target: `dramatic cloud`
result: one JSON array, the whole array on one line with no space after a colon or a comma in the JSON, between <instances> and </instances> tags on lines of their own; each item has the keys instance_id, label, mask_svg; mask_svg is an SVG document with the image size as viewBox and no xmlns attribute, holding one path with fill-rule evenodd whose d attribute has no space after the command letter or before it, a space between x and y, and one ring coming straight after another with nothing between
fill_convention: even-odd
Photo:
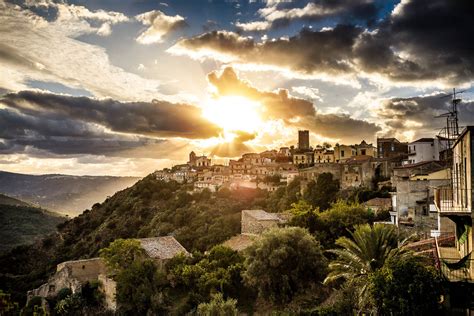
<instances>
[{"instance_id":1,"label":"dramatic cloud","mask_svg":"<svg viewBox=\"0 0 474 316\"><path fill-rule=\"evenodd\" d=\"M145 31L140 34L137 39L137 42L144 44L160 43L164 41L164 37L169 33L175 30L182 28L186 26L185 18L179 15L173 16L169 16L158 10L154 10L136 16L136 19L141 22L148 27Z\"/></svg>"},{"instance_id":2,"label":"dramatic cloud","mask_svg":"<svg viewBox=\"0 0 474 316\"><path fill-rule=\"evenodd\" d=\"M187 55L196 59L210 58L226 62L232 62L244 65L250 64L269 69L284 71L290 71L295 75L322 77L336 81L342 78L369 78L376 81L432 85L447 86L471 83L474 78L474 43L466 38L466 34L474 34L474 24L471 19L474 14L474 7L469 1L423 0L404 0L389 15L371 30L352 25L338 25L333 28L325 28L315 31L304 29L294 37L259 41L229 31L214 31L191 38L181 40L167 51L179 55ZM255 28L264 28L264 24L252 22Z\"/></svg>"},{"instance_id":3,"label":"dramatic cloud","mask_svg":"<svg viewBox=\"0 0 474 316\"><path fill-rule=\"evenodd\" d=\"M296 36L286 39L257 43L251 38L241 36L235 33L223 31L216 31L208 33L189 39L183 39L167 51L180 55L188 55L195 58L210 57L226 61L267 65L286 68L301 73L309 75L313 74L338 75L344 76L349 72L355 71L351 62L352 54L352 47L362 30L356 27L348 25L340 25L333 29L316 32L304 29Z\"/></svg>"},{"instance_id":4,"label":"dramatic cloud","mask_svg":"<svg viewBox=\"0 0 474 316\"><path fill-rule=\"evenodd\" d=\"M401 136L405 132L411 132L414 138L423 137L436 134L446 125L446 118L435 118L450 111L451 111L451 98L441 97L445 94L437 93L432 95L404 98L394 98L383 100L377 114L389 128L388 134L396 133ZM459 125L470 125L474 120L474 101L469 100L463 102L458 106L459 112Z\"/></svg>"},{"instance_id":5,"label":"dramatic cloud","mask_svg":"<svg viewBox=\"0 0 474 316\"><path fill-rule=\"evenodd\" d=\"M367 20L369 24L373 24L377 11L377 7L373 1L369 0L322 0L306 3L306 1L297 1L289 3L281 2L268 2L266 7L259 10L258 12L263 21L252 21L244 23L237 22L236 27L241 30L246 31L263 31L271 28L284 26L295 20L304 20L308 21L319 20L326 18L333 18L337 17L344 20L351 18Z\"/></svg>"},{"instance_id":6,"label":"dramatic cloud","mask_svg":"<svg viewBox=\"0 0 474 316\"><path fill-rule=\"evenodd\" d=\"M31 11L8 3L0 3L0 34L2 41L0 48L0 87L6 90L15 91L23 90L28 88L28 83L32 81L53 82L66 86L86 90L99 97L110 97L123 100L150 99L161 96L158 92L159 82L155 80L145 79L137 75L129 73L111 64L104 48L85 43L75 39L81 35L97 32L109 33L107 27L98 26L92 30L91 25L83 19L90 18L112 24L126 19L122 15L101 11L92 12L92 17L88 17L89 11L84 11L83 7L67 6L72 13L64 9L59 9L58 14L51 16L52 22ZM64 8L66 4L58 4L58 8ZM69 12L66 19L64 11Z\"/></svg>"},{"instance_id":7,"label":"dramatic cloud","mask_svg":"<svg viewBox=\"0 0 474 316\"><path fill-rule=\"evenodd\" d=\"M253 87L247 82L240 79L231 67L226 67L221 74L213 72L208 75L208 81L216 88L218 96L243 96L252 100L258 100L263 107L261 115L266 119L271 120L284 120L288 126L310 129L315 133L324 137L335 139L344 139L344 141L360 141L361 138L372 139L381 128L374 124L365 121L354 119L348 115L326 114L318 113L315 109L312 102L303 99L290 96L288 90L282 89L276 92L261 91Z\"/></svg>"},{"instance_id":8,"label":"dramatic cloud","mask_svg":"<svg viewBox=\"0 0 474 316\"><path fill-rule=\"evenodd\" d=\"M177 137L193 139L217 136L221 129L202 118L200 109L190 105L169 103L164 101L142 102L121 102L110 99L99 100L83 97L74 97L26 91L13 94L8 94L0 99L0 148L0 152L4 154L22 153L27 152L37 156L49 153L60 155L89 154L96 155L118 155L128 157L136 156L139 152L141 157L156 157L159 151L163 152L163 148L173 149L168 140L156 137Z\"/></svg>"},{"instance_id":9,"label":"dramatic cloud","mask_svg":"<svg viewBox=\"0 0 474 316\"><path fill-rule=\"evenodd\" d=\"M0 102L11 108L16 109L28 115L41 115L45 117L55 117L59 115L67 118L76 119L92 123L100 124L113 131L160 137L207 138L213 136L217 136L220 129L208 121L201 117L201 108L184 104L173 104L165 101L141 102L121 102L111 99L100 100L84 97L74 97L29 91L23 91L18 93L8 94L1 98Z\"/></svg>"},{"instance_id":10,"label":"dramatic cloud","mask_svg":"<svg viewBox=\"0 0 474 316\"><path fill-rule=\"evenodd\" d=\"M361 67L366 71L381 74L395 81L429 81L441 79L448 84L455 85L472 81L474 77L474 43L466 38L466 34L474 34L474 24L472 20L474 13L474 7L470 1L422 0L406 0L399 3L387 20L382 23L378 32L366 33L362 36L355 48L355 54L359 59Z\"/></svg>"}]
</instances>

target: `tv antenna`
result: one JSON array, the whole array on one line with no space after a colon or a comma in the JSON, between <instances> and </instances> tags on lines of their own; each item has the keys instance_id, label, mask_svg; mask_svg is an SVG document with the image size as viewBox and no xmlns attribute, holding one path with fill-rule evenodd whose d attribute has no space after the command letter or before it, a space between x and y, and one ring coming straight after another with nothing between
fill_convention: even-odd
<instances>
[{"instance_id":1,"label":"tv antenna","mask_svg":"<svg viewBox=\"0 0 474 316\"><path fill-rule=\"evenodd\" d=\"M452 97L451 108L449 112L441 114L442 115L437 116L438 118L442 117L446 117L446 127L443 128L439 134L440 138L447 140L447 148L450 149L452 145L459 135L458 112L458 104L461 103L461 99L456 96L466 91L466 90L461 91L457 91L453 87L453 93L444 95L439 98L443 99L448 97Z\"/></svg>"}]
</instances>

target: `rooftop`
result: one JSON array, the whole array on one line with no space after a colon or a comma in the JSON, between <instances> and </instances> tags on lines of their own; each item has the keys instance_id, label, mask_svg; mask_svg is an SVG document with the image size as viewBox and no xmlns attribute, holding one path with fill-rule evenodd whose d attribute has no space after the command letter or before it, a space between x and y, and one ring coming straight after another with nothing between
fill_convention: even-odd
<instances>
[{"instance_id":1,"label":"rooftop","mask_svg":"<svg viewBox=\"0 0 474 316\"><path fill-rule=\"evenodd\" d=\"M258 220L280 220L279 216L275 213L269 213L263 210L243 210L242 213L244 213Z\"/></svg>"},{"instance_id":2,"label":"rooftop","mask_svg":"<svg viewBox=\"0 0 474 316\"><path fill-rule=\"evenodd\" d=\"M421 138L417 140L411 143L430 143L434 141L434 138Z\"/></svg>"},{"instance_id":3,"label":"rooftop","mask_svg":"<svg viewBox=\"0 0 474 316\"><path fill-rule=\"evenodd\" d=\"M172 236L166 236L162 237L158 237L146 238L139 239L142 247L146 252L149 257L155 259L171 259L176 255L180 253L188 254L187 250Z\"/></svg>"},{"instance_id":4,"label":"rooftop","mask_svg":"<svg viewBox=\"0 0 474 316\"><path fill-rule=\"evenodd\" d=\"M223 246L228 247L236 251L241 251L247 248L253 244L258 238L258 236L251 235L245 234L241 234L234 236L229 239L222 244Z\"/></svg>"},{"instance_id":5,"label":"rooftop","mask_svg":"<svg viewBox=\"0 0 474 316\"><path fill-rule=\"evenodd\" d=\"M367 201L363 203L365 205L371 207L369 206L378 207L391 207L391 202L392 204L391 198L374 198L372 199Z\"/></svg>"}]
</instances>

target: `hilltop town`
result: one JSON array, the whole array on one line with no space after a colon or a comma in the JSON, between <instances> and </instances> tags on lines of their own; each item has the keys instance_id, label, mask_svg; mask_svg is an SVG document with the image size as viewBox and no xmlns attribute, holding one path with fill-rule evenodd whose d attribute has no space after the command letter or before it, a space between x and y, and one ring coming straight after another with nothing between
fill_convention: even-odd
<instances>
[{"instance_id":1,"label":"hilltop town","mask_svg":"<svg viewBox=\"0 0 474 316\"><path fill-rule=\"evenodd\" d=\"M226 164L213 164L212 159L206 156L197 156L194 151L189 154L189 159L187 163L154 172L156 179L167 181L173 180L182 183L192 183L195 191L206 189L215 192L223 188L234 189L243 188L275 191L279 188L287 185L297 177L302 181L303 188L305 183L315 180L323 173L330 173L339 183L341 190L361 189L376 190L384 187L390 189L391 197L377 198L365 203L374 210L383 209L391 211L391 222L398 225L399 223L426 235L439 228L434 201L434 185L448 184L451 176L448 161L450 157L448 139L438 136L431 138L421 138L411 142L401 142L395 138L377 138L376 146L363 140L358 144L347 145L338 143L333 146L327 144L311 146L309 130L299 130L297 146L283 147L258 153L246 153L236 160L231 160Z\"/></svg>"}]
</instances>

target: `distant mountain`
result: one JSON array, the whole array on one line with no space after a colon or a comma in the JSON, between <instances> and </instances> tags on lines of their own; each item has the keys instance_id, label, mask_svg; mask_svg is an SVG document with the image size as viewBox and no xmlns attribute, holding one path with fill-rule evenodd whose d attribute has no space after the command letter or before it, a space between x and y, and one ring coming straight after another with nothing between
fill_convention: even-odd
<instances>
[{"instance_id":1,"label":"distant mountain","mask_svg":"<svg viewBox=\"0 0 474 316\"><path fill-rule=\"evenodd\" d=\"M140 178L130 177L92 176L76 176L55 174L45 175L32 175L13 173L0 171L0 192L7 195L56 212L72 216L76 216L96 203L101 202L118 191L133 185Z\"/></svg>"},{"instance_id":2,"label":"distant mountain","mask_svg":"<svg viewBox=\"0 0 474 316\"><path fill-rule=\"evenodd\" d=\"M0 252L8 250L20 245L26 245L31 244L47 235L56 231L56 226L60 223L64 222L67 218L56 213L50 212L40 208L35 207L17 199L0 194Z\"/></svg>"}]
</instances>

